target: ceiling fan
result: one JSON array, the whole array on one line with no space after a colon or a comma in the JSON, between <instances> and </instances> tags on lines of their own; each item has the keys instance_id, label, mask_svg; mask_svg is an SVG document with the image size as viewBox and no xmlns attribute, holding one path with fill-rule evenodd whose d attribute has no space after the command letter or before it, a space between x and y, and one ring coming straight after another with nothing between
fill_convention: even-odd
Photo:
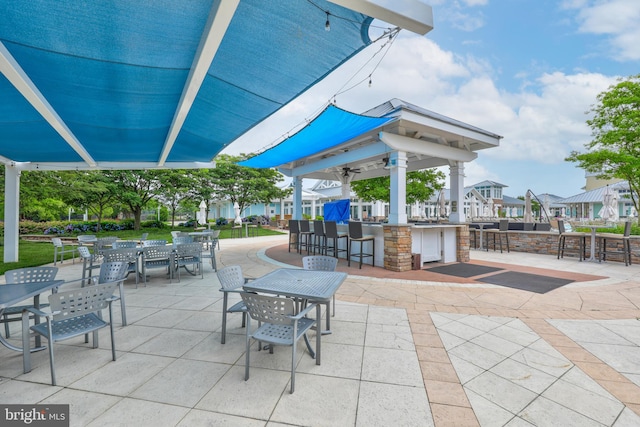
<instances>
[{"instance_id":1,"label":"ceiling fan","mask_svg":"<svg viewBox=\"0 0 640 427\"><path fill-rule=\"evenodd\" d=\"M351 173L356 174L361 172L360 168L351 168L347 166L342 168L343 172L342 175L343 177L347 177L351 176L349 174Z\"/></svg>"}]
</instances>

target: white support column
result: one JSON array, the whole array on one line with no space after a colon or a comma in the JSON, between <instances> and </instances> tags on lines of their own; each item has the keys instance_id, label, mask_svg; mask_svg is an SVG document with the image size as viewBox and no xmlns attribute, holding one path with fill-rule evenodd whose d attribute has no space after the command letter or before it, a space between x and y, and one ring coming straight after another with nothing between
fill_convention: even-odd
<instances>
[{"instance_id":1,"label":"white support column","mask_svg":"<svg viewBox=\"0 0 640 427\"><path fill-rule=\"evenodd\" d=\"M314 220L316 217L316 201L317 200L313 199L311 201L311 220Z\"/></svg>"},{"instance_id":2,"label":"white support column","mask_svg":"<svg viewBox=\"0 0 640 427\"><path fill-rule=\"evenodd\" d=\"M285 219L285 203L284 199L280 199L280 219L283 220Z\"/></svg>"},{"instance_id":3,"label":"white support column","mask_svg":"<svg viewBox=\"0 0 640 427\"><path fill-rule=\"evenodd\" d=\"M20 172L14 165L5 165L5 204L4 227L4 263L19 261L18 247L19 241L19 200L20 178Z\"/></svg>"},{"instance_id":4,"label":"white support column","mask_svg":"<svg viewBox=\"0 0 640 427\"><path fill-rule=\"evenodd\" d=\"M394 166L390 170L390 203L389 224L396 225L407 224L408 220L406 210L406 178L407 160L406 153L402 151L397 151L390 153L389 164Z\"/></svg>"},{"instance_id":5,"label":"white support column","mask_svg":"<svg viewBox=\"0 0 640 427\"><path fill-rule=\"evenodd\" d=\"M463 206L464 200L464 162L458 161L450 162L450 205L449 221L453 223L461 223L466 222Z\"/></svg>"},{"instance_id":6,"label":"white support column","mask_svg":"<svg viewBox=\"0 0 640 427\"><path fill-rule=\"evenodd\" d=\"M293 194L293 210L292 219L300 220L303 219L302 210L302 178L298 176L293 176L293 185L294 189Z\"/></svg>"}]
</instances>

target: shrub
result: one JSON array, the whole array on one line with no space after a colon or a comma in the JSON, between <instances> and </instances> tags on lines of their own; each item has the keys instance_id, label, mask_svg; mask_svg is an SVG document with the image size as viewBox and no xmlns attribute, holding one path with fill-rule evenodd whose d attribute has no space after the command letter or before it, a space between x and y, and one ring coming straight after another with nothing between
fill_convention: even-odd
<instances>
[{"instance_id":1,"label":"shrub","mask_svg":"<svg viewBox=\"0 0 640 427\"><path fill-rule=\"evenodd\" d=\"M165 223L161 221L155 220L148 220L150 221L145 221L141 223L141 227L144 228L155 228L162 229L165 227Z\"/></svg>"},{"instance_id":2,"label":"shrub","mask_svg":"<svg viewBox=\"0 0 640 427\"><path fill-rule=\"evenodd\" d=\"M217 219L216 218L216 222L215 220L217 226L223 226L228 224L228 222L226 218L221 217Z\"/></svg>"}]
</instances>

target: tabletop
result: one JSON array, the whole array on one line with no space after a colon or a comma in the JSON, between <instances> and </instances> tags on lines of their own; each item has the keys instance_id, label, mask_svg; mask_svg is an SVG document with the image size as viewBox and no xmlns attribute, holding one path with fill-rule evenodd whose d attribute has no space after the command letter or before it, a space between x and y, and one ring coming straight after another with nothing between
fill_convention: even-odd
<instances>
[{"instance_id":1,"label":"tabletop","mask_svg":"<svg viewBox=\"0 0 640 427\"><path fill-rule=\"evenodd\" d=\"M65 280L54 280L54 281L26 283L2 285L0 287L0 310L4 309L13 305L15 305L26 299L30 298L62 285Z\"/></svg>"},{"instance_id":2,"label":"tabletop","mask_svg":"<svg viewBox=\"0 0 640 427\"><path fill-rule=\"evenodd\" d=\"M281 268L271 272L244 285L244 289L248 291L270 293L317 301L325 301L329 300L346 279L347 274L343 272L338 272Z\"/></svg>"}]
</instances>

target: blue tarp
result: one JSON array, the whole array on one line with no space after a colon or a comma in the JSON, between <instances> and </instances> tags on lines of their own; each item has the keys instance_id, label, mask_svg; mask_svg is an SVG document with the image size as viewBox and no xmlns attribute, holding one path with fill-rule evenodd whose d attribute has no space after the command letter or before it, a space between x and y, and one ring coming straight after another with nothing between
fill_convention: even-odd
<instances>
[{"instance_id":1,"label":"blue tarp","mask_svg":"<svg viewBox=\"0 0 640 427\"><path fill-rule=\"evenodd\" d=\"M289 162L297 160L334 147L362 134L381 126L394 119L393 117L372 117L360 115L342 109L330 104L325 110L301 130L276 146L258 155L238 164L256 168L267 168L276 167Z\"/></svg>"},{"instance_id":2,"label":"blue tarp","mask_svg":"<svg viewBox=\"0 0 640 427\"><path fill-rule=\"evenodd\" d=\"M148 162L158 161L207 20L213 0L112 0L108 1L44 0L3 0L0 4L0 40L95 161ZM372 18L323 0L243 0L239 4L169 157L167 162L207 161L245 132L278 110L369 44L368 29ZM15 161L50 162L75 162L81 159L0 73L0 155ZM331 15L331 32L324 31L328 11Z\"/></svg>"},{"instance_id":3,"label":"blue tarp","mask_svg":"<svg viewBox=\"0 0 640 427\"><path fill-rule=\"evenodd\" d=\"M333 202L328 202L323 205L324 209L324 221L335 221L340 224L347 223L349 219L350 215L350 199L343 199Z\"/></svg>"}]
</instances>

